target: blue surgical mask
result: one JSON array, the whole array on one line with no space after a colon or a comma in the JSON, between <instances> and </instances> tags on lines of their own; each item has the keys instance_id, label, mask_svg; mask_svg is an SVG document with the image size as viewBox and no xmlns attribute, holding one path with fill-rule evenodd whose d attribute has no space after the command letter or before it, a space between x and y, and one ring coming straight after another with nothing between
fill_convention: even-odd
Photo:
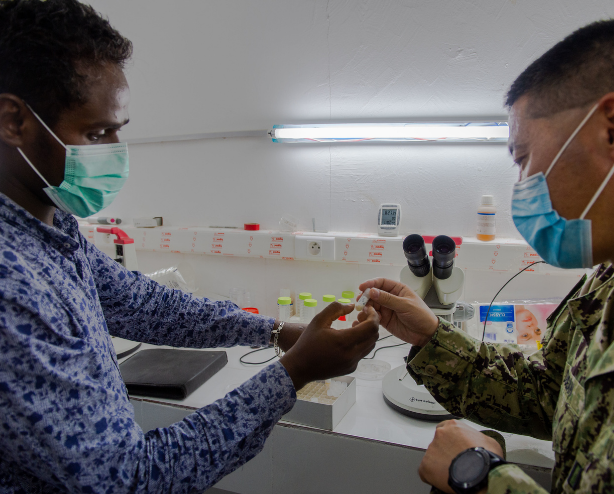
<instances>
[{"instance_id":1,"label":"blue surgical mask","mask_svg":"<svg viewBox=\"0 0 614 494\"><path fill-rule=\"evenodd\" d=\"M595 105L565 143L550 165L545 175L541 172L528 177L515 184L512 199L512 216L517 229L529 244L548 264L562 268L593 268L592 236L590 220L584 218L600 195L614 173L614 165L578 220L568 220L563 218L553 209L546 180L552 169L571 142L597 109L599 105Z\"/></svg>"},{"instance_id":2,"label":"blue surgical mask","mask_svg":"<svg viewBox=\"0 0 614 494\"><path fill-rule=\"evenodd\" d=\"M83 218L97 213L111 204L127 180L129 173L129 165L127 143L122 143L87 145L77 146L64 144L32 109L28 106L37 119L66 150L64 178L59 187L52 186L36 168L21 149L17 148L24 159L47 185L43 190L58 208L66 212Z\"/></svg>"}]
</instances>

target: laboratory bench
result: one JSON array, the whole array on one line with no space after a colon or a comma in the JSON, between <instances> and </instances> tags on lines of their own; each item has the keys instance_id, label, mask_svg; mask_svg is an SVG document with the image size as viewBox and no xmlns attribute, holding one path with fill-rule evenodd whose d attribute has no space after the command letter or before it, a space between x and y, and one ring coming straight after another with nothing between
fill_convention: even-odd
<instances>
[{"instance_id":1,"label":"laboratory bench","mask_svg":"<svg viewBox=\"0 0 614 494\"><path fill-rule=\"evenodd\" d=\"M365 493L428 493L431 489L418 478L417 469L426 449L434 437L436 423L417 420L398 413L385 404L382 393L382 381L370 381L356 378L356 402L334 430L328 431L281 421L274 428L261 453L242 467L219 482L213 491L246 494L311 493L359 494ZM244 347L226 349L228 357L227 365L199 388L183 400L178 400L132 396L136 420L144 431L167 426L182 419L197 409L213 403L256 374L267 364L246 366L238 360L251 349ZM555 462L551 442L503 432L506 441L508 460L520 465L522 469L549 491L550 487L550 471ZM375 359L389 362L393 368L403 364L403 359L409 352L410 344L379 351ZM275 355L272 348L249 356L247 360L263 361ZM377 347L403 343L392 337L378 343ZM156 347L143 344L139 350Z\"/></svg>"}]
</instances>

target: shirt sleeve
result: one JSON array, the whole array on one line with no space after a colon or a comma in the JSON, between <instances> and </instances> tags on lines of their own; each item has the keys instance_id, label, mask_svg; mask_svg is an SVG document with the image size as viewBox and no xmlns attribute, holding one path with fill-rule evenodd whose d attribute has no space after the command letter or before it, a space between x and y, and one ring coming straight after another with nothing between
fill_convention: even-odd
<instances>
[{"instance_id":1,"label":"shirt sleeve","mask_svg":"<svg viewBox=\"0 0 614 494\"><path fill-rule=\"evenodd\" d=\"M32 476L33 482L43 482L47 491L50 485L72 492L102 493L111 492L161 493L203 491L256 455L261 449L276 422L294 405L296 395L291 379L279 362L268 367L222 399L191 414L178 423L144 433L134 420L134 411L112 360L99 351L100 340L93 341L87 336L72 334L66 314L53 308L43 315L32 309L45 302L44 297L22 304L0 299L0 343L2 354L0 370L0 443L2 447L0 474L3 484L22 483L25 475Z\"/></svg>"},{"instance_id":2,"label":"shirt sleeve","mask_svg":"<svg viewBox=\"0 0 614 494\"><path fill-rule=\"evenodd\" d=\"M559 324L555 338L551 327L545 332L543 349L526 358L517 346L485 343L472 338L446 321L441 320L436 333L426 346L412 348L408 360L408 370L418 384L424 384L435 399L451 413L491 428L548 440L552 440L552 422L559 394L565 361L565 349L568 344L568 332Z\"/></svg>"},{"instance_id":3,"label":"shirt sleeve","mask_svg":"<svg viewBox=\"0 0 614 494\"><path fill-rule=\"evenodd\" d=\"M494 469L489 473L487 494L548 494L548 492L525 473L518 466L511 464L505 464Z\"/></svg>"},{"instance_id":4,"label":"shirt sleeve","mask_svg":"<svg viewBox=\"0 0 614 494\"><path fill-rule=\"evenodd\" d=\"M229 347L238 345L251 346L268 346L275 319L245 312L230 301L213 301L161 285L138 272L131 272L102 252L80 235L80 239L95 279L97 292L110 334L127 339L158 345L198 348Z\"/></svg>"}]
</instances>

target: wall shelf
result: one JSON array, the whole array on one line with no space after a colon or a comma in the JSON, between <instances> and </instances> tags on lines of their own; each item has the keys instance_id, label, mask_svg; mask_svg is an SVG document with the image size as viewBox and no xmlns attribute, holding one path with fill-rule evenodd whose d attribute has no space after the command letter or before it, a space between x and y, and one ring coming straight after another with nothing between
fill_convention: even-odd
<instances>
[{"instance_id":1,"label":"wall shelf","mask_svg":"<svg viewBox=\"0 0 614 494\"><path fill-rule=\"evenodd\" d=\"M403 237L380 237L372 234L336 232L327 233L299 232L290 233L271 230L249 231L234 229L215 229L200 227L175 227L137 228L129 225L119 227L135 240L136 249L144 251L217 256L230 256L295 261L295 239L299 236L334 238L334 259L302 258L301 261L404 266L406 262L402 248ZM500 239L484 243L474 238L464 237L457 245L456 265L464 269L485 270L496 272L518 271L534 261L541 260L538 254L523 241L515 239ZM110 236L96 231L96 225L80 223L80 231L89 241L102 248L114 245ZM540 264L528 269L529 272L548 274L582 274L585 270L564 270L545 264ZM429 252L431 247L428 243L432 237L425 236Z\"/></svg>"}]
</instances>

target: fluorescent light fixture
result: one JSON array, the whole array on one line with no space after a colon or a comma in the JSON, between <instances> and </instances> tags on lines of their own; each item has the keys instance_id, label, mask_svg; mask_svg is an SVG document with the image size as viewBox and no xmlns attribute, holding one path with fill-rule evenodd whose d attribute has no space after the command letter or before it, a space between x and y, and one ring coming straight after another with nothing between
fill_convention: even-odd
<instances>
[{"instance_id":1,"label":"fluorescent light fixture","mask_svg":"<svg viewBox=\"0 0 614 494\"><path fill-rule=\"evenodd\" d=\"M507 142L509 135L509 128L507 122L467 122L463 123L375 123L337 124L285 125L275 125L269 134L274 142L285 143L312 142L356 142L373 141L377 142L386 141L400 142L431 141L460 142L472 141L481 142Z\"/></svg>"}]
</instances>

